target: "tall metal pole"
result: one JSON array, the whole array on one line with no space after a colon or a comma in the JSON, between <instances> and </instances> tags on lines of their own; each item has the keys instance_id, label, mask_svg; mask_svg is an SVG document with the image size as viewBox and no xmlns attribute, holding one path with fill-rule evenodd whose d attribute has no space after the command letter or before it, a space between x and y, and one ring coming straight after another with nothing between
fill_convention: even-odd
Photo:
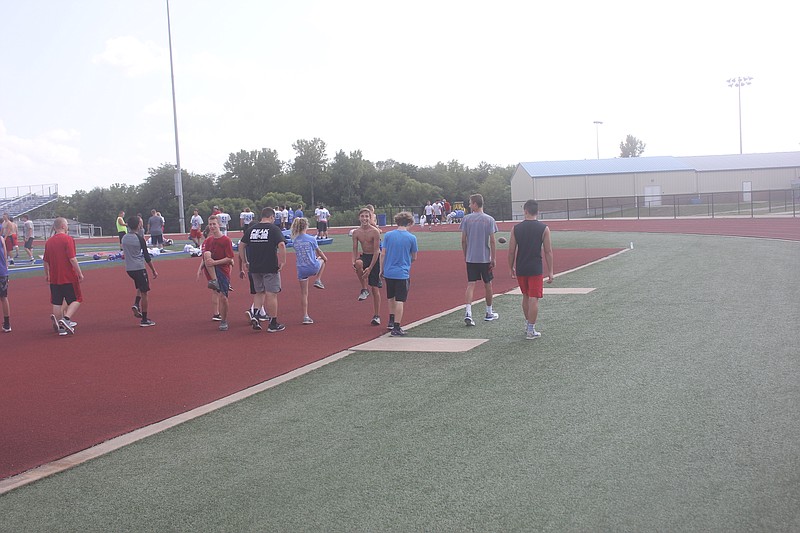
<instances>
[{"instance_id":1,"label":"tall metal pole","mask_svg":"<svg viewBox=\"0 0 800 533\"><path fill-rule=\"evenodd\" d=\"M600 159L599 152L599 125L601 125L604 123L601 121L594 121L593 123L595 124L596 128L596 143L597 155L597 159Z\"/></svg>"},{"instance_id":2,"label":"tall metal pole","mask_svg":"<svg viewBox=\"0 0 800 533\"><path fill-rule=\"evenodd\" d=\"M743 152L742 131L742 118L741 95L741 87L744 85L750 85L752 81L753 77L737 77L728 79L727 82L729 87L736 87L738 91L738 101L739 123L740 145L740 154L744 153Z\"/></svg>"},{"instance_id":3,"label":"tall metal pole","mask_svg":"<svg viewBox=\"0 0 800 533\"><path fill-rule=\"evenodd\" d=\"M185 222L181 168L179 150L178 128L176 104L175 85L171 33L171 27L169 7L169 0L166 0L168 28L169 51L170 59L170 67L172 90L173 115L174 121L175 142L176 156L176 169L174 177L175 192L178 203L178 209L180 228L180 233L185 233Z\"/></svg>"}]
</instances>

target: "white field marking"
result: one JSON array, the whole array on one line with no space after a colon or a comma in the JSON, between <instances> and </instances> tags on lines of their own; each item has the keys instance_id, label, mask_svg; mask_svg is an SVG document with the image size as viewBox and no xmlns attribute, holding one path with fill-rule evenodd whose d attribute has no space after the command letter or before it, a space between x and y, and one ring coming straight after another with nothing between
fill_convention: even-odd
<instances>
[{"instance_id":1,"label":"white field marking","mask_svg":"<svg viewBox=\"0 0 800 533\"><path fill-rule=\"evenodd\" d=\"M490 339L469 339L402 337L392 337L388 334L351 348L352 350L365 351L384 351L388 352L395 351L422 352L466 352L488 341Z\"/></svg>"},{"instance_id":2,"label":"white field marking","mask_svg":"<svg viewBox=\"0 0 800 533\"><path fill-rule=\"evenodd\" d=\"M328 357L207 404L112 439L78 452L0 481L0 495L56 473L61 472L125 446L161 432L230 404L271 388L355 353L353 350L344 350ZM409 324L404 329L410 329L464 308L459 306ZM554 277L567 274L616 256L630 250L626 248L616 253L556 275ZM484 300L479 300L472 303L479 303Z\"/></svg>"},{"instance_id":3,"label":"white field marking","mask_svg":"<svg viewBox=\"0 0 800 533\"><path fill-rule=\"evenodd\" d=\"M596 288L565 288L543 287L543 295L584 295L594 291ZM522 295L521 290L519 287L505 293L506 295Z\"/></svg>"},{"instance_id":4,"label":"white field marking","mask_svg":"<svg viewBox=\"0 0 800 533\"><path fill-rule=\"evenodd\" d=\"M350 350L345 350L330 356L225 397L156 423L138 429L83 450L0 481L0 495L25 485L63 471L116 450L125 446L174 427L184 422L194 419L303 375L354 353Z\"/></svg>"}]
</instances>

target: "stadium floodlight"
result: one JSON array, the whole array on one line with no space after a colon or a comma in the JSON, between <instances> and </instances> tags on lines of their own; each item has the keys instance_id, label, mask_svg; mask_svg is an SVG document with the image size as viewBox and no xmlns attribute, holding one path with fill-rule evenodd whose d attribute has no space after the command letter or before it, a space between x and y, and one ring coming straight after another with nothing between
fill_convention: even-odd
<instances>
[{"instance_id":1,"label":"stadium floodlight","mask_svg":"<svg viewBox=\"0 0 800 533\"><path fill-rule=\"evenodd\" d=\"M741 86L750 85L754 77L735 77L727 80L728 86L731 87L736 87L738 91L738 101L739 123L740 149L740 154L743 154L742 131L742 119L741 96Z\"/></svg>"},{"instance_id":2,"label":"stadium floodlight","mask_svg":"<svg viewBox=\"0 0 800 533\"><path fill-rule=\"evenodd\" d=\"M599 125L601 125L604 123L601 121L594 121L593 123L595 124L596 128L596 141L597 159L600 159L599 154Z\"/></svg>"},{"instance_id":3,"label":"stadium floodlight","mask_svg":"<svg viewBox=\"0 0 800 533\"><path fill-rule=\"evenodd\" d=\"M174 177L175 193L178 204L178 211L180 227L180 232L185 234L185 221L182 182L181 168L179 151L178 130L175 89L171 33L171 27L169 7L169 0L166 0L168 31L168 35L172 92L175 143L176 155L176 169Z\"/></svg>"}]
</instances>

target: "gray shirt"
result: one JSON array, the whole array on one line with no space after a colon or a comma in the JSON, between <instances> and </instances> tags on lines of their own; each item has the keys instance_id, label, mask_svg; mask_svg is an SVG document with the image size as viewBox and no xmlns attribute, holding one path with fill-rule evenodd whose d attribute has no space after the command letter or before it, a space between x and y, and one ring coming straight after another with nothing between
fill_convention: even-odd
<instances>
[{"instance_id":1,"label":"gray shirt","mask_svg":"<svg viewBox=\"0 0 800 533\"><path fill-rule=\"evenodd\" d=\"M163 235L163 219L157 215L152 215L148 221L149 231L151 235Z\"/></svg>"},{"instance_id":2,"label":"gray shirt","mask_svg":"<svg viewBox=\"0 0 800 533\"><path fill-rule=\"evenodd\" d=\"M135 233L127 233L123 237L121 242L124 254L125 267L126 271L145 270L145 264L151 262L151 257L147 248L144 238Z\"/></svg>"},{"instance_id":3,"label":"gray shirt","mask_svg":"<svg viewBox=\"0 0 800 533\"><path fill-rule=\"evenodd\" d=\"M477 213L473 212L465 216L461 222L460 229L466 236L467 247L465 259L467 263L490 263L491 259L491 253L489 245L489 237L498 231L496 223L493 217L484 213Z\"/></svg>"}]
</instances>

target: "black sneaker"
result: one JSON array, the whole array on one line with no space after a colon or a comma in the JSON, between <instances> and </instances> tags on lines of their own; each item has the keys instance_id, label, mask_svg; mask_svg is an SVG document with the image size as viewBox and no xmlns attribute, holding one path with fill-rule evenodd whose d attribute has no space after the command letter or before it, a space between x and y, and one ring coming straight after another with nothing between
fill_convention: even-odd
<instances>
[{"instance_id":1,"label":"black sneaker","mask_svg":"<svg viewBox=\"0 0 800 533\"><path fill-rule=\"evenodd\" d=\"M59 328L59 334L61 334L61 329L62 329L66 330L68 334L73 335L74 335L74 328L71 324L71 322L69 322L63 319L59 319L61 320L58 320Z\"/></svg>"},{"instance_id":2,"label":"black sneaker","mask_svg":"<svg viewBox=\"0 0 800 533\"><path fill-rule=\"evenodd\" d=\"M259 311L256 316L257 319L261 322L267 322L271 320L271 319L266 313L262 313Z\"/></svg>"},{"instance_id":3,"label":"black sneaker","mask_svg":"<svg viewBox=\"0 0 800 533\"><path fill-rule=\"evenodd\" d=\"M145 319L147 320L142 320L140 323L140 327L146 327L155 326L156 324L155 322L149 319Z\"/></svg>"},{"instance_id":4,"label":"black sneaker","mask_svg":"<svg viewBox=\"0 0 800 533\"><path fill-rule=\"evenodd\" d=\"M133 313L136 318L142 318L142 314L140 309L137 305L133 305L131 308Z\"/></svg>"},{"instance_id":5,"label":"black sneaker","mask_svg":"<svg viewBox=\"0 0 800 533\"><path fill-rule=\"evenodd\" d=\"M393 322L389 322L387 325L387 329L389 330L393 330L394 328L394 324Z\"/></svg>"},{"instance_id":6,"label":"black sneaker","mask_svg":"<svg viewBox=\"0 0 800 533\"><path fill-rule=\"evenodd\" d=\"M267 330L269 333L278 332L285 330L285 326L286 325L278 323L273 324L270 324Z\"/></svg>"},{"instance_id":7,"label":"black sneaker","mask_svg":"<svg viewBox=\"0 0 800 533\"><path fill-rule=\"evenodd\" d=\"M248 313L248 314L250 318L250 323L253 330L258 331L262 330L262 327L258 319L253 315L249 312Z\"/></svg>"},{"instance_id":8,"label":"black sneaker","mask_svg":"<svg viewBox=\"0 0 800 533\"><path fill-rule=\"evenodd\" d=\"M405 336L406 332L399 326L395 326L392 330L390 334L392 336Z\"/></svg>"},{"instance_id":9,"label":"black sneaker","mask_svg":"<svg viewBox=\"0 0 800 533\"><path fill-rule=\"evenodd\" d=\"M221 315L220 314L216 314L212 316L212 320L215 321L222 321Z\"/></svg>"}]
</instances>

